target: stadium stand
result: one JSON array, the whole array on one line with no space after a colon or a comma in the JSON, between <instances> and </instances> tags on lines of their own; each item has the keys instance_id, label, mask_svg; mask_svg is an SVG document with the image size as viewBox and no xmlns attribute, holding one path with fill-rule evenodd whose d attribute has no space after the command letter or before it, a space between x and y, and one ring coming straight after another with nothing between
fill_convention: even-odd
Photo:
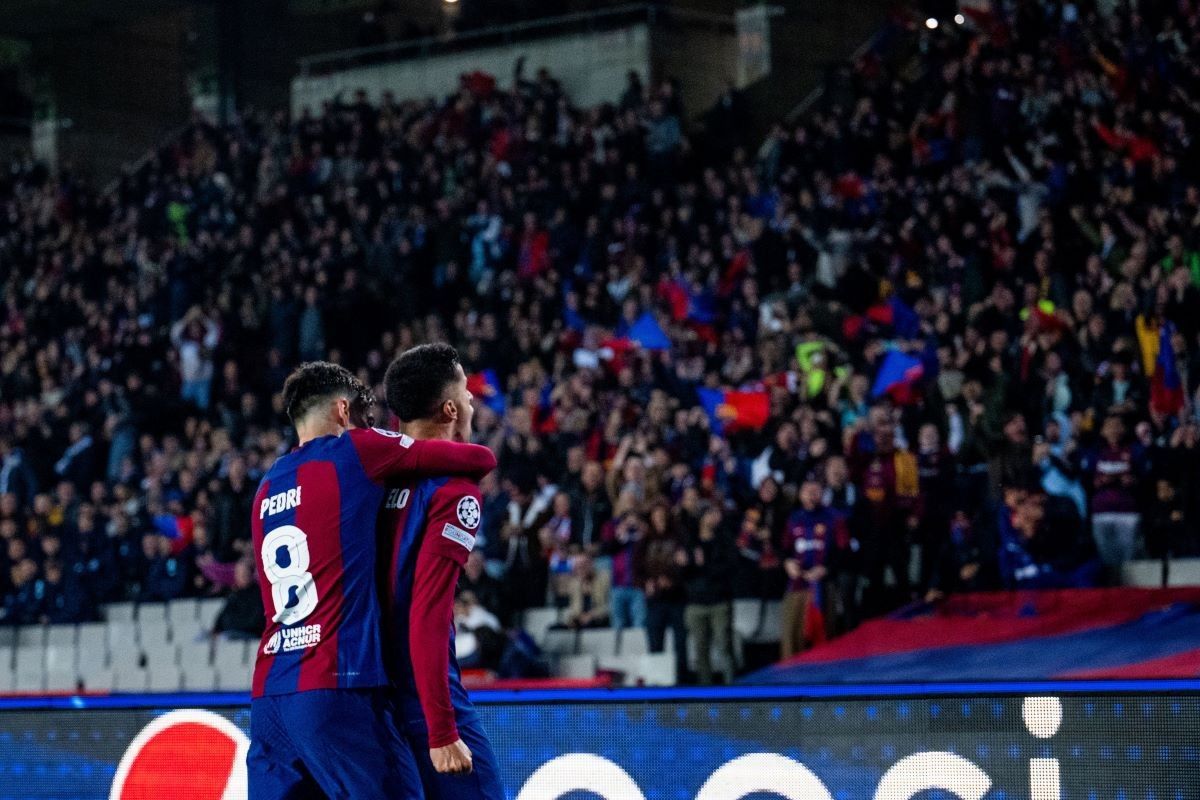
<instances>
[{"instance_id":1,"label":"stadium stand","mask_svg":"<svg viewBox=\"0 0 1200 800\"><path fill-rule=\"evenodd\" d=\"M682 98L671 83L631 89L607 107L576 109L549 74L504 89L478 80L439 100L372 105L355 96L298 117L248 114L230 127L197 122L107 193L20 159L0 177L0 621L18 630L0 645L15 691L66 688L73 676L88 689L245 688L258 596L245 567L250 497L267 464L290 445L276 392L298 360L332 357L376 386L392 353L419 340L446 339L459 346L479 406L478 437L499 453L501 468L484 482L484 525L463 588L509 632L524 627L571 676L619 665L647 684L688 679L687 641L732 629L728 658L740 659L745 643L782 642L785 656L903 605L992 588L1057 589L1152 579L1159 561L1200 554L1196 386L1200 383L1200 189L1190 149L1200 90L1192 60L1200 18L1175 6L1045 2L931 31L897 16L874 49L833 74L818 104L760 144L741 140L733 95L707 115L702 131L683 130ZM483 664L500 671L514 639L501 633L501 648L479 647Z\"/></svg>"}]
</instances>

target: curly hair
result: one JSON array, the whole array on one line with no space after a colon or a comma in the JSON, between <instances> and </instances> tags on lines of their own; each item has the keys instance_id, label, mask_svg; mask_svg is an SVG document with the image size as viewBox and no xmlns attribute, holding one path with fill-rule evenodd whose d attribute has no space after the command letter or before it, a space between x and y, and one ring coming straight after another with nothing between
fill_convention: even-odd
<instances>
[{"instance_id":1,"label":"curly hair","mask_svg":"<svg viewBox=\"0 0 1200 800\"><path fill-rule=\"evenodd\" d=\"M328 362L319 361L302 363L286 379L283 389L284 409L294 425L298 424L305 416L322 402L337 397L344 398L365 413L369 411L370 404L366 403L368 397L373 404L373 398L366 386L347 369L339 365Z\"/></svg>"}]
</instances>

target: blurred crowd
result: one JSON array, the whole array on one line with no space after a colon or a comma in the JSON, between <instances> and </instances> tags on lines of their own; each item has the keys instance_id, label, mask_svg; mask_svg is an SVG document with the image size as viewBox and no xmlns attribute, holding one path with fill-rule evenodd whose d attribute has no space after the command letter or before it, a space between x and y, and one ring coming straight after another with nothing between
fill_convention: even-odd
<instances>
[{"instance_id":1,"label":"blurred crowd","mask_svg":"<svg viewBox=\"0 0 1200 800\"><path fill-rule=\"evenodd\" d=\"M22 161L0 176L0 582L5 622L83 620L103 601L246 592L249 504L261 473L291 442L277 393L288 370L302 360L331 357L377 385L392 354L419 341L446 340L458 346L478 404L477 438L497 450L501 467L483 482L484 519L459 608L463 633L510 626L523 609L557 603L566 626L646 627L652 650L696 636L702 652L728 650L731 597L782 598L784 655L903 605L967 591L1115 583L1131 558L1200 555L1200 430L1195 399L1200 378L1200 175L1188 154L1200 109L1200 15L1189 0L1142 4L1007 0L933 31L896 15L876 48L832 75L823 98L796 123L778 124L764 143L744 141L735 90L689 127L677 87L638 79L610 106L578 109L545 72L504 89L491 75L469 74L453 96L419 103L358 95L293 118L252 114L221 129L199 122L108 194ZM719 669L701 656L700 680Z\"/></svg>"}]
</instances>

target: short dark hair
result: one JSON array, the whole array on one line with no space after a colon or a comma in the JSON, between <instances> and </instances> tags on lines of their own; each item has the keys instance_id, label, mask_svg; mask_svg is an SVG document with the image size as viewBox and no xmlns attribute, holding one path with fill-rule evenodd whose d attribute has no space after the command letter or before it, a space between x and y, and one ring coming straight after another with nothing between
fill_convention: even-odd
<instances>
[{"instance_id":1,"label":"short dark hair","mask_svg":"<svg viewBox=\"0 0 1200 800\"><path fill-rule=\"evenodd\" d=\"M361 428L374 427L376 423L376 412L377 400L374 394L367 386L363 385L359 394L351 400L350 410L349 414L351 422L354 426Z\"/></svg>"},{"instance_id":2,"label":"short dark hair","mask_svg":"<svg viewBox=\"0 0 1200 800\"><path fill-rule=\"evenodd\" d=\"M458 352L454 347L444 343L431 343L414 347L399 355L389 366L385 375L386 397L389 408L403 423L434 416L445 395L446 388L458 378L456 368L460 363Z\"/></svg>"},{"instance_id":3,"label":"short dark hair","mask_svg":"<svg viewBox=\"0 0 1200 800\"><path fill-rule=\"evenodd\" d=\"M336 397L341 397L353 402L369 391L347 368L330 362L319 361L303 363L290 374L284 383L283 392L284 409L291 420L295 425L321 402Z\"/></svg>"}]
</instances>

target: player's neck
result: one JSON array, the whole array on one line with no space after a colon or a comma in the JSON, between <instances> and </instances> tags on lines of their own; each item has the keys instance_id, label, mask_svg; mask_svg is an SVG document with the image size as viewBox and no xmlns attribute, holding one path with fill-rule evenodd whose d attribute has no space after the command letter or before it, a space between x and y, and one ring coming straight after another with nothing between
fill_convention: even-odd
<instances>
[{"instance_id":1,"label":"player's neck","mask_svg":"<svg viewBox=\"0 0 1200 800\"><path fill-rule=\"evenodd\" d=\"M417 440L436 440L451 441L455 440L453 423L446 424L430 421L418 420L402 425L402 432Z\"/></svg>"},{"instance_id":2,"label":"player's neck","mask_svg":"<svg viewBox=\"0 0 1200 800\"><path fill-rule=\"evenodd\" d=\"M330 435L339 436L343 433L345 429L332 420L318 420L304 423L296 427L298 439L298 446L302 446L315 439Z\"/></svg>"}]
</instances>

